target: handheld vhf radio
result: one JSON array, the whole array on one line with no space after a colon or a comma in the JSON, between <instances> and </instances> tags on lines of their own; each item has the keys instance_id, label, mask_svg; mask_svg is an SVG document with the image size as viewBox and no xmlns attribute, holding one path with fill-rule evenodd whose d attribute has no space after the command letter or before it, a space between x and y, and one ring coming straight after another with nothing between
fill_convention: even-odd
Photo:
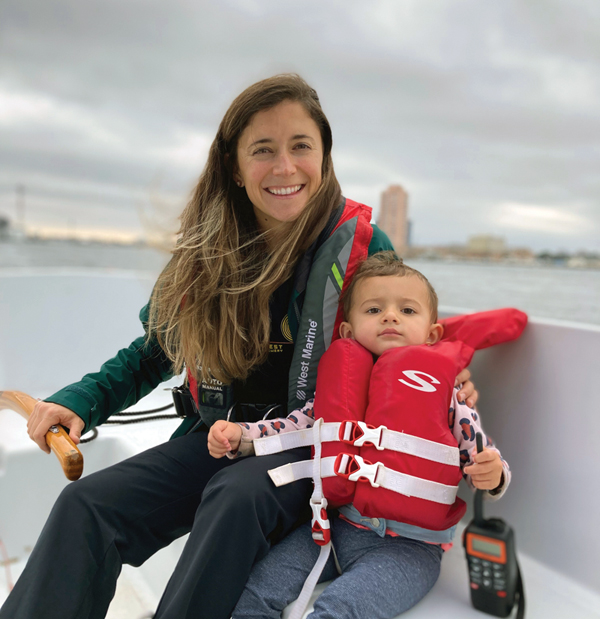
<instances>
[{"instance_id":1,"label":"handheld vhf radio","mask_svg":"<svg viewBox=\"0 0 600 619\"><path fill-rule=\"evenodd\" d=\"M484 519L483 514L483 491L476 489L474 505L474 518L464 531L463 542L468 562L472 604L478 610L499 617L507 617L512 611L517 596L519 598L516 619L524 618L525 604L521 575L516 556L514 533L512 528L503 520L499 518ZM480 432L476 433L477 453L483 452L482 436Z\"/></svg>"}]
</instances>

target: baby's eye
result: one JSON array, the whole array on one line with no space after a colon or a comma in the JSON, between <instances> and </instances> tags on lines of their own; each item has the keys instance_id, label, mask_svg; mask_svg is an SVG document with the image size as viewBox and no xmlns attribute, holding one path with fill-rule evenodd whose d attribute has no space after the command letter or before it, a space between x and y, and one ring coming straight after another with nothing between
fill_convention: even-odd
<instances>
[{"instance_id":1,"label":"baby's eye","mask_svg":"<svg viewBox=\"0 0 600 619\"><path fill-rule=\"evenodd\" d=\"M375 307L372 307L367 310L367 313L372 314L376 314L380 312L381 311L379 308Z\"/></svg>"},{"instance_id":2,"label":"baby's eye","mask_svg":"<svg viewBox=\"0 0 600 619\"><path fill-rule=\"evenodd\" d=\"M414 309L410 308L403 308L402 311L405 314L409 315L416 314L416 312Z\"/></svg>"}]
</instances>

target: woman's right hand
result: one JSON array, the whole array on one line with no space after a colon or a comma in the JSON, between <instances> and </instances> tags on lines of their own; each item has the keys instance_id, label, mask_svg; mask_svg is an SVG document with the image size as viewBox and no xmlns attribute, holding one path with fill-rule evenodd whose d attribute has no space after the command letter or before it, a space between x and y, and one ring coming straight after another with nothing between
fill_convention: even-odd
<instances>
[{"instance_id":1,"label":"woman's right hand","mask_svg":"<svg viewBox=\"0 0 600 619\"><path fill-rule=\"evenodd\" d=\"M30 437L44 452L49 453L51 451L46 442L45 437L51 426L56 425L61 425L69 429L69 435L74 444L78 444L85 425L83 420L75 413L64 406L53 403L38 401L35 406L27 422L27 429Z\"/></svg>"}]
</instances>

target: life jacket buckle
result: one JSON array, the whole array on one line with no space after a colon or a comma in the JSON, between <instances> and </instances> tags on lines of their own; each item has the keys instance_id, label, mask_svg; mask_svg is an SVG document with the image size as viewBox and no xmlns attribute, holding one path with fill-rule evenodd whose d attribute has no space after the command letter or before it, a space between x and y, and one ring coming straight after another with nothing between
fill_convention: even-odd
<instances>
[{"instance_id":1,"label":"life jacket buckle","mask_svg":"<svg viewBox=\"0 0 600 619\"><path fill-rule=\"evenodd\" d=\"M317 545L323 546L329 543L331 538L330 525L326 509L328 504L327 500L323 497L319 502L311 498L310 503L313 515L312 518L312 535L313 539Z\"/></svg>"},{"instance_id":2,"label":"life jacket buckle","mask_svg":"<svg viewBox=\"0 0 600 619\"><path fill-rule=\"evenodd\" d=\"M347 444L360 447L367 443L371 443L378 450L382 450L385 448L381 445L382 439L382 434L383 430L387 430L386 426L382 425L376 428L373 425L367 424L363 421L347 420L341 423L338 436L340 441Z\"/></svg>"},{"instance_id":3,"label":"life jacket buckle","mask_svg":"<svg viewBox=\"0 0 600 619\"><path fill-rule=\"evenodd\" d=\"M380 469L385 465L381 462L372 463L358 455L339 453L334 464L334 470L335 474L351 481L358 481L369 482L372 486L376 488L380 486L376 479Z\"/></svg>"},{"instance_id":4,"label":"life jacket buckle","mask_svg":"<svg viewBox=\"0 0 600 619\"><path fill-rule=\"evenodd\" d=\"M381 445L382 439L382 434L383 430L387 430L386 426L382 425L376 428L373 426L369 425L362 421L357 421L358 425L362 431L362 436L358 437L354 442L354 446L363 446L366 442L370 443L380 451L385 448Z\"/></svg>"}]
</instances>

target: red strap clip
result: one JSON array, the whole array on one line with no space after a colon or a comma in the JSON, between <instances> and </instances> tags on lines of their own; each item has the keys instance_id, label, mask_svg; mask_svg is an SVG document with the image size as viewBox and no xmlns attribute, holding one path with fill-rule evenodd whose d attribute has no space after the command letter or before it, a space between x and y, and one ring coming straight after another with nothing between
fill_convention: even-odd
<instances>
[{"instance_id":1,"label":"red strap clip","mask_svg":"<svg viewBox=\"0 0 600 619\"><path fill-rule=\"evenodd\" d=\"M312 520L312 535L313 539L317 545L323 546L329 543L331 538L330 528L330 524L327 513L327 501L324 497L320 501L316 501L311 498L310 503L313 515Z\"/></svg>"}]
</instances>

